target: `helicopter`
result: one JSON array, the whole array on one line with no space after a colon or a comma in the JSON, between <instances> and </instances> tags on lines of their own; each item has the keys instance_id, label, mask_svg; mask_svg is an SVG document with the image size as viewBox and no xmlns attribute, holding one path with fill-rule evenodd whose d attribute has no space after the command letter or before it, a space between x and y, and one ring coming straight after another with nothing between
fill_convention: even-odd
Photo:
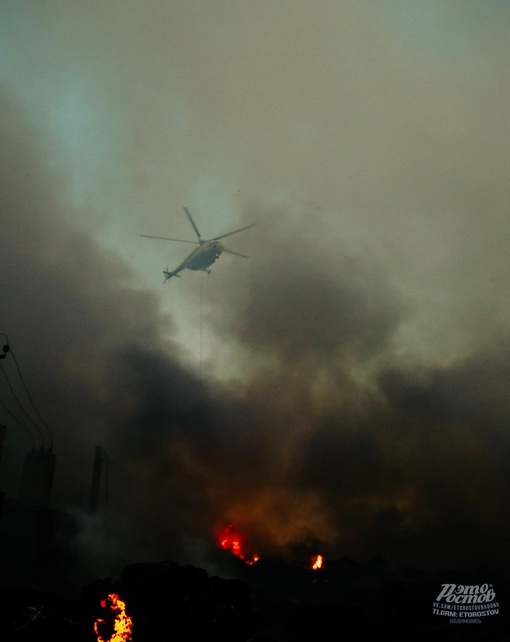
<instances>
[{"instance_id":1,"label":"helicopter","mask_svg":"<svg viewBox=\"0 0 510 642\"><path fill-rule=\"evenodd\" d=\"M199 244L182 262L178 267L171 271L167 269L163 271L165 277L164 283L172 277L180 277L179 272L185 269L205 271L208 275L212 272L209 268L220 256L224 252L245 258L249 258L248 256L226 249L219 240L255 226L255 223L249 225L225 234L206 240L202 239L199 231L188 209L184 206L184 210L198 238L198 241L193 241L148 235L141 234L142 237L180 242Z\"/></svg>"}]
</instances>

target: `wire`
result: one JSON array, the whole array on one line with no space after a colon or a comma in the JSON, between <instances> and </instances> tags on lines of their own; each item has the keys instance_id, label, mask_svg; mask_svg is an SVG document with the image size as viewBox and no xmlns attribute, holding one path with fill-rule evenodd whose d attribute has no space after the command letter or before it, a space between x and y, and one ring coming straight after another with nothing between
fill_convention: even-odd
<instances>
[{"instance_id":1,"label":"wire","mask_svg":"<svg viewBox=\"0 0 510 642\"><path fill-rule=\"evenodd\" d=\"M35 443L33 435L29 428L17 419L10 411L6 406L2 400L0 398L0 404L9 415L10 416L27 431L30 437L32 443L32 447L35 451ZM3 372L3 367L2 370Z\"/></svg>"},{"instance_id":2,"label":"wire","mask_svg":"<svg viewBox=\"0 0 510 642\"><path fill-rule=\"evenodd\" d=\"M16 394L2 365L0 367L10 389L13 396L21 410L28 420L30 421L37 431L40 437L43 448L44 448L44 441L43 436L41 431L23 407ZM5 405L6 404L1 403L10 415L12 417L21 425L24 425L10 412L9 412Z\"/></svg>"},{"instance_id":3,"label":"wire","mask_svg":"<svg viewBox=\"0 0 510 642\"><path fill-rule=\"evenodd\" d=\"M53 446L53 438L51 430L41 416L31 396L26 384L16 357L12 349L10 348L7 335L4 333L0 333L0 335L5 337L6 343L3 349L4 353L3 357L7 356L8 353L12 354L18 374L26 394L32 406L33 410L45 428L48 434L50 442L50 451ZM39 427L24 408L16 394L10 381L2 366L0 365L5 378L13 396L22 412L34 427L37 431L40 437L43 449L45 444L43 434ZM28 428L21 422L6 408L5 404L1 403L10 416L14 418L18 423L28 430ZM31 432L30 434L33 444L34 442Z\"/></svg>"},{"instance_id":4,"label":"wire","mask_svg":"<svg viewBox=\"0 0 510 642\"><path fill-rule=\"evenodd\" d=\"M32 407L37 416L42 423L46 429L48 433L50 441L50 450L53 445L53 439L51 431L49 427L43 419L39 413L34 403L26 385L14 353L11 348L10 352L12 355L21 380L26 393L32 405Z\"/></svg>"}]
</instances>

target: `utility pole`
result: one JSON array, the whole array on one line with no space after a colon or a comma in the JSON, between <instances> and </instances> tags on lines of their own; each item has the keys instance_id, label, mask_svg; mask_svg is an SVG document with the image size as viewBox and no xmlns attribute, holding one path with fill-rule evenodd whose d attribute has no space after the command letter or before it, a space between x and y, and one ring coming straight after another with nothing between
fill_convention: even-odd
<instances>
[{"instance_id":1,"label":"utility pole","mask_svg":"<svg viewBox=\"0 0 510 642\"><path fill-rule=\"evenodd\" d=\"M103 449L99 446L95 446L95 455L94 460L92 481L90 494L89 507L89 514L92 515L96 514L97 510L99 493L100 482L103 458Z\"/></svg>"}]
</instances>

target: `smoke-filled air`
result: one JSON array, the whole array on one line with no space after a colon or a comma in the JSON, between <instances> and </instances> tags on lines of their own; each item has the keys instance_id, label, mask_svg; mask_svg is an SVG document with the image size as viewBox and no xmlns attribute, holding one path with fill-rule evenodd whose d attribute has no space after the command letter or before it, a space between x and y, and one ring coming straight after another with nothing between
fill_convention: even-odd
<instances>
[{"instance_id":1,"label":"smoke-filled air","mask_svg":"<svg viewBox=\"0 0 510 642\"><path fill-rule=\"evenodd\" d=\"M81 540L102 573L110 563L174 559L205 563L220 530L231 524L245 537L246 554L291 559L312 553L366 559L375 554L422 567L490 567L507 554L510 439L510 288L509 5L504 2L433 0L425 3L306 0L245 1L163 0L76 3L2 0L0 14L0 340L11 348L0 363L0 423L8 427L0 470L0 489L17 498L24 457L29 450L51 447L57 461L50 506L82 516ZM226 249L250 258L224 253L205 272L186 269L164 283L163 270L174 270L196 246L146 236L198 241L183 208L187 207L204 240L255 224L221 240ZM96 445L107 457L98 505L104 524L96 529L87 511ZM20 386L19 370L43 424L24 416L7 383ZM22 387L16 388L21 405L35 417Z\"/></svg>"}]
</instances>

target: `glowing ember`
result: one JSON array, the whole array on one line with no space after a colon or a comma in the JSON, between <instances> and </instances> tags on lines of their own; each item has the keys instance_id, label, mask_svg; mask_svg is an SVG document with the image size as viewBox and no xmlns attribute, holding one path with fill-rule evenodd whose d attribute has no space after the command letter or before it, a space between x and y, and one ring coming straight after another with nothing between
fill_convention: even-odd
<instances>
[{"instance_id":1,"label":"glowing ember","mask_svg":"<svg viewBox=\"0 0 510 642\"><path fill-rule=\"evenodd\" d=\"M230 524L217 534L217 539L221 547L226 550L230 550L235 555L250 565L256 562L260 559L256 553L249 559L246 558L243 552L243 539L242 535L235 531L232 524Z\"/></svg>"},{"instance_id":2,"label":"glowing ember","mask_svg":"<svg viewBox=\"0 0 510 642\"><path fill-rule=\"evenodd\" d=\"M315 570L322 568L323 563L323 559L322 555L317 555L312 558L312 563L311 567L314 571Z\"/></svg>"},{"instance_id":3,"label":"glowing ember","mask_svg":"<svg viewBox=\"0 0 510 642\"><path fill-rule=\"evenodd\" d=\"M109 608L115 617L113 624L113 634L107 639L102 637L98 629L108 626L111 627L111 623L108 625L105 619L98 618L94 623L94 630L97 636L98 642L127 642L131 640L132 626L132 619L126 614L125 603L121 600L117 594L110 594L106 599L101 601L102 608Z\"/></svg>"}]
</instances>

